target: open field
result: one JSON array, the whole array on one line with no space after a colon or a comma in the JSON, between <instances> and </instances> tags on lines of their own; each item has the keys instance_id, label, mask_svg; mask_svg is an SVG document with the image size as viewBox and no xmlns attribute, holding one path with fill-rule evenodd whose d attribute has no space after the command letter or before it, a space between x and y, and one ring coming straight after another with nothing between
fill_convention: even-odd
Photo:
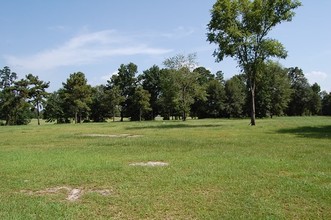
<instances>
[{"instance_id":1,"label":"open field","mask_svg":"<svg viewBox=\"0 0 331 220\"><path fill-rule=\"evenodd\" d=\"M199 219L331 219L331 117L285 117L270 119L258 120L256 127L249 127L249 120L206 120L138 122L56 125L50 124L9 127L0 127L0 219ZM146 162L157 162L155 166L148 166Z\"/></svg>"}]
</instances>

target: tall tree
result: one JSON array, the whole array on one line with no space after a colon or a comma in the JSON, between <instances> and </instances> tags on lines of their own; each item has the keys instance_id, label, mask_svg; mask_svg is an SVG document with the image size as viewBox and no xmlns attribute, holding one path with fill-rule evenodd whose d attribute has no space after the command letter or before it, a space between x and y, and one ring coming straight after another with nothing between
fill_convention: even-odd
<instances>
[{"instance_id":1,"label":"tall tree","mask_svg":"<svg viewBox=\"0 0 331 220\"><path fill-rule=\"evenodd\" d=\"M106 91L107 97L107 103L109 104L111 111L111 115L113 119L114 122L115 120L116 112L118 111L121 103L125 101L125 97L123 95L122 97L121 91L118 85L116 85Z\"/></svg>"},{"instance_id":2,"label":"tall tree","mask_svg":"<svg viewBox=\"0 0 331 220\"><path fill-rule=\"evenodd\" d=\"M311 87L311 91L312 91L311 95L310 104L310 111L312 115L321 115L322 105L321 89L320 86L316 83L314 83Z\"/></svg>"},{"instance_id":3,"label":"tall tree","mask_svg":"<svg viewBox=\"0 0 331 220\"><path fill-rule=\"evenodd\" d=\"M283 115L288 106L288 104L290 101L292 91L291 88L291 84L287 74L287 69L281 66L278 62L268 61L264 66L262 73L257 82L257 92L256 96L257 116L259 117L263 117L276 115L277 116Z\"/></svg>"},{"instance_id":4,"label":"tall tree","mask_svg":"<svg viewBox=\"0 0 331 220\"><path fill-rule=\"evenodd\" d=\"M289 68L288 71L288 75L290 79L292 92L291 99L287 110L287 114L291 116L296 116L309 115L310 113L310 102L312 94L312 89L307 79L304 75L304 74L301 68L296 67L294 68Z\"/></svg>"},{"instance_id":5,"label":"tall tree","mask_svg":"<svg viewBox=\"0 0 331 220\"><path fill-rule=\"evenodd\" d=\"M121 107L121 121L123 121L124 116L128 111L128 109L130 105L131 100L128 98L133 95L134 89L136 86L136 80L135 75L136 75L138 71L138 66L133 63L126 64L128 65L121 64L119 69L118 70L118 74L113 75L111 79L108 82L108 87L111 88L117 85L121 92L121 96L125 97L124 98L124 101L120 103Z\"/></svg>"},{"instance_id":6,"label":"tall tree","mask_svg":"<svg viewBox=\"0 0 331 220\"><path fill-rule=\"evenodd\" d=\"M71 109L70 109L73 114L75 119L75 123L80 123L82 120L82 115L83 113L87 114L90 109L89 107L89 103L91 103L91 86L87 84L87 79L85 78L85 74L81 72L77 72L77 73L70 74L69 78L67 79L66 83L63 83L63 88L64 100L69 104Z\"/></svg>"},{"instance_id":7,"label":"tall tree","mask_svg":"<svg viewBox=\"0 0 331 220\"><path fill-rule=\"evenodd\" d=\"M183 55L178 55L174 57L169 58L164 61L164 65L171 70L172 77L175 79L173 84L174 90L178 92L176 95L177 102L179 108L182 113L182 120L185 121L190 110L191 105L194 103L194 98L198 97L202 100L206 99L206 94L202 87L199 83L199 73L193 71L193 69L197 64L195 60L195 54L190 54L186 57Z\"/></svg>"},{"instance_id":8,"label":"tall tree","mask_svg":"<svg viewBox=\"0 0 331 220\"><path fill-rule=\"evenodd\" d=\"M1 91L0 96L0 113L1 119L6 120L5 124L7 125L10 123L11 113L10 109L11 110L14 103L15 96L12 90L15 82L17 78L17 74L14 72L12 72L8 66L6 66L1 70L0 71L0 87Z\"/></svg>"},{"instance_id":9,"label":"tall tree","mask_svg":"<svg viewBox=\"0 0 331 220\"><path fill-rule=\"evenodd\" d=\"M46 90L49 86L49 82L45 82L39 79L39 77L32 74L28 74L26 77L27 82L29 87L29 94L28 96L31 102L35 108L37 112L37 115L38 125L40 125L40 111L44 102L46 97L47 97L48 93Z\"/></svg>"},{"instance_id":10,"label":"tall tree","mask_svg":"<svg viewBox=\"0 0 331 220\"><path fill-rule=\"evenodd\" d=\"M99 85L92 88L92 100L89 107L90 107L91 111L90 112L90 119L94 121L95 122L104 122L110 115L109 104L107 98L107 91L105 86L103 85Z\"/></svg>"},{"instance_id":11,"label":"tall tree","mask_svg":"<svg viewBox=\"0 0 331 220\"><path fill-rule=\"evenodd\" d=\"M246 98L246 94L245 92L246 86L244 82L244 77L241 75L235 75L230 79L225 82L225 93L226 97L225 102L225 115L230 118L231 117L243 117L244 115L244 109Z\"/></svg>"},{"instance_id":12,"label":"tall tree","mask_svg":"<svg viewBox=\"0 0 331 220\"><path fill-rule=\"evenodd\" d=\"M136 106L137 110L138 108L139 116L139 121L142 121L142 114L147 111L149 111L151 110L150 105L150 97L151 97L150 93L141 86L139 86L135 88L135 91L133 95L133 106Z\"/></svg>"},{"instance_id":13,"label":"tall tree","mask_svg":"<svg viewBox=\"0 0 331 220\"><path fill-rule=\"evenodd\" d=\"M331 92L329 93L328 93L324 91L323 93L322 91L322 115L326 115L331 116Z\"/></svg>"},{"instance_id":14,"label":"tall tree","mask_svg":"<svg viewBox=\"0 0 331 220\"><path fill-rule=\"evenodd\" d=\"M12 125L29 124L31 116L30 106L26 100L28 96L28 92L27 83L25 80L21 80L17 81L17 74L11 71L9 67L5 66L0 72L0 118L4 120L6 125Z\"/></svg>"},{"instance_id":15,"label":"tall tree","mask_svg":"<svg viewBox=\"0 0 331 220\"><path fill-rule=\"evenodd\" d=\"M292 11L302 4L297 0L275 0L271 1L261 0L217 0L211 11L211 20L208 25L208 31L207 35L209 43L214 43L218 45L218 49L213 52L217 62L221 61L226 57L232 57L236 59L240 67L246 76L247 80L247 84L251 95L251 125L255 125L255 103L256 81L258 76L261 72L261 68L264 62L270 58L275 57L284 58L288 55L282 44L277 40L269 38L268 35L272 28L285 21L291 21L295 13Z\"/></svg>"},{"instance_id":16,"label":"tall tree","mask_svg":"<svg viewBox=\"0 0 331 220\"><path fill-rule=\"evenodd\" d=\"M153 66L147 70L143 71L143 74L139 75L138 80L144 89L148 91L151 95L150 100L151 114L147 115L147 119L151 119L154 120L156 116L160 113L160 104L158 101L160 97L161 93L161 71L159 67L155 65Z\"/></svg>"},{"instance_id":17,"label":"tall tree","mask_svg":"<svg viewBox=\"0 0 331 220\"><path fill-rule=\"evenodd\" d=\"M221 117L224 115L225 105L225 101L226 97L225 92L225 86L224 82L217 79L212 79L207 85L206 91L207 93L207 100L205 101L207 108L206 108L208 116L209 117L218 118L216 117Z\"/></svg>"},{"instance_id":18,"label":"tall tree","mask_svg":"<svg viewBox=\"0 0 331 220\"><path fill-rule=\"evenodd\" d=\"M162 69L160 73L160 86L161 90L160 97L158 101L159 104L161 109L160 112L163 117L164 120L169 120L171 116L178 116L178 101L176 97L178 93L178 88L175 86L176 78L174 71L169 69Z\"/></svg>"},{"instance_id":19,"label":"tall tree","mask_svg":"<svg viewBox=\"0 0 331 220\"><path fill-rule=\"evenodd\" d=\"M193 70L200 75L198 81L201 87L205 90L206 94L206 98L203 99L195 98L195 101L193 105L191 105L191 112L193 116L197 116L199 118L213 118L220 117L222 114L224 109L225 93L224 86L223 73L220 71L216 73L216 76L211 73L210 71L203 67L199 67Z\"/></svg>"},{"instance_id":20,"label":"tall tree","mask_svg":"<svg viewBox=\"0 0 331 220\"><path fill-rule=\"evenodd\" d=\"M59 90L49 94L45 103L43 111L43 118L48 122L52 122L56 121L56 123L68 123L70 122L69 117L71 116L69 111L69 106L65 106L68 104L64 101L63 89L59 89Z\"/></svg>"}]
</instances>

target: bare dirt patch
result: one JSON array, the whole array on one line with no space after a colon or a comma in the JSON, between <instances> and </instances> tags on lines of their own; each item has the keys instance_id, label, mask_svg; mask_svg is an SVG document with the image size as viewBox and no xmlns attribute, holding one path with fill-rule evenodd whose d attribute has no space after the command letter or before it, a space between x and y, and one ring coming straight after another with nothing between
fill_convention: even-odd
<instances>
[{"instance_id":1,"label":"bare dirt patch","mask_svg":"<svg viewBox=\"0 0 331 220\"><path fill-rule=\"evenodd\" d=\"M26 190L22 190L19 192L24 193L30 195L48 195L64 193L67 194L66 200L71 201L76 201L82 196L87 193L97 193L101 195L102 196L107 196L111 195L112 191L108 189L91 189L75 188L64 186L59 186L61 187L48 188L41 190L36 191Z\"/></svg>"},{"instance_id":2,"label":"bare dirt patch","mask_svg":"<svg viewBox=\"0 0 331 220\"><path fill-rule=\"evenodd\" d=\"M143 162L131 163L128 165L133 166L142 166L153 167L162 166L160 167L164 166L168 166L169 164L170 163L155 161L151 161L147 162Z\"/></svg>"},{"instance_id":3,"label":"bare dirt patch","mask_svg":"<svg viewBox=\"0 0 331 220\"><path fill-rule=\"evenodd\" d=\"M116 138L133 138L142 137L142 135L125 134L124 134L85 134L81 136L88 137L101 137Z\"/></svg>"},{"instance_id":4,"label":"bare dirt patch","mask_svg":"<svg viewBox=\"0 0 331 220\"><path fill-rule=\"evenodd\" d=\"M70 190L70 191L67 197L67 200L71 201L75 201L77 200L83 195L84 191L81 189L74 189Z\"/></svg>"}]
</instances>

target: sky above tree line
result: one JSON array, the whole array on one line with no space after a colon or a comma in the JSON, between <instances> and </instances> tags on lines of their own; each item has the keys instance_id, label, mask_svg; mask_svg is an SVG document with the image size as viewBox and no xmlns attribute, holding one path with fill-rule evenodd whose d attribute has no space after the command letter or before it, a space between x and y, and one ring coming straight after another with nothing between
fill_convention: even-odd
<instances>
[{"instance_id":1,"label":"sky above tree line","mask_svg":"<svg viewBox=\"0 0 331 220\"><path fill-rule=\"evenodd\" d=\"M163 67L162 62L167 58L180 54L196 53L199 65L207 68L213 73L222 70L226 80L240 72L236 62L229 58L217 64L212 54L216 46L206 41L207 25L210 20L210 9L217 0L141 0L137 1L131 0L65 0L52 1L36 0L25 1L17 0L6 0L1 2L0 25L0 68L8 66L22 78L29 73L38 75L40 79L51 82L50 90L56 90L62 86L71 73L82 71L91 85L105 84L112 74L116 73L120 65L132 62L137 64L139 73L155 65ZM301 0L303 6L296 10L296 15L292 22L283 23L279 25L270 33L270 37L276 38L284 45L288 52L287 60L278 60L285 67L298 67L302 69L311 84L317 82L324 91L331 92L331 48L329 23L331 19L331 1L325 0Z\"/></svg>"}]
</instances>

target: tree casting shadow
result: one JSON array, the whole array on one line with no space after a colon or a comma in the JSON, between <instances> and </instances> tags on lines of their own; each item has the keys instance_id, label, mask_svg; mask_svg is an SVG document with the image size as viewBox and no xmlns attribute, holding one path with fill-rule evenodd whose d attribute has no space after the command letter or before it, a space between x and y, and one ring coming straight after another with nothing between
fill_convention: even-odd
<instances>
[{"instance_id":1,"label":"tree casting shadow","mask_svg":"<svg viewBox=\"0 0 331 220\"><path fill-rule=\"evenodd\" d=\"M331 125L329 126L323 126L315 127L307 126L290 129L281 129L277 131L280 133L288 133L296 135L300 137L309 138L318 138L331 139Z\"/></svg>"}]
</instances>

